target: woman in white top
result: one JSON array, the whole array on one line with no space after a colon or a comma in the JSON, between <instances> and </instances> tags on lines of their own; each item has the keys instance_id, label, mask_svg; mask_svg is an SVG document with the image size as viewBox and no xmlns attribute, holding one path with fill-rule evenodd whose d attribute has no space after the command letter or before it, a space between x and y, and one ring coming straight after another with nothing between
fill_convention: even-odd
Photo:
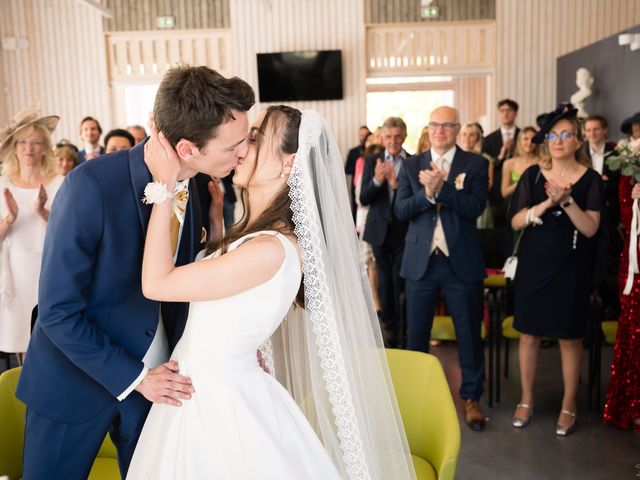
<instances>
[{"instance_id":1,"label":"woman in white top","mask_svg":"<svg viewBox=\"0 0 640 480\"><path fill-rule=\"evenodd\" d=\"M0 211L0 351L21 353L26 351L30 336L31 313L37 302L37 293L41 256L47 222L52 201L64 178L57 175L50 135L57 125L59 116L41 116L35 107L31 107L19 113L0 133L0 159L2 163Z\"/></svg>"}]
</instances>

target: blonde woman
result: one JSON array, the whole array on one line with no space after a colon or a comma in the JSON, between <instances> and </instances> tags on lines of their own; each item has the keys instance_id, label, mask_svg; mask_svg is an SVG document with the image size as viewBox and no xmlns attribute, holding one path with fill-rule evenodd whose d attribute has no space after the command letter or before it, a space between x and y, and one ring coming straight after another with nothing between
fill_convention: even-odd
<instances>
[{"instance_id":1,"label":"blonde woman","mask_svg":"<svg viewBox=\"0 0 640 480\"><path fill-rule=\"evenodd\" d=\"M484 157L488 160L488 188L491 189L494 179L494 160L488 153L482 153L483 129L477 122L464 124L460 131L458 140L461 148L468 152L475 153ZM490 207L488 203L486 208L477 220L477 228L482 229L489 229L493 228L494 224Z\"/></svg>"},{"instance_id":2,"label":"blonde woman","mask_svg":"<svg viewBox=\"0 0 640 480\"><path fill-rule=\"evenodd\" d=\"M0 159L2 163L0 211L0 351L21 353L26 351L30 336L30 324L31 312L37 302L37 288L40 271L40 260L51 203L64 177L57 175L50 135L57 125L59 117L55 116L42 117L36 109L32 107L21 111L0 134Z\"/></svg>"},{"instance_id":3,"label":"blonde woman","mask_svg":"<svg viewBox=\"0 0 640 480\"><path fill-rule=\"evenodd\" d=\"M541 146L532 142L532 139L536 133L535 127L529 126L523 129L518 136L516 150L516 156L505 161L503 167L503 172L501 180L501 194L503 198L507 199L512 196L517 186L517 184L524 171L530 167L539 163L542 159Z\"/></svg>"},{"instance_id":4,"label":"blonde woman","mask_svg":"<svg viewBox=\"0 0 640 480\"><path fill-rule=\"evenodd\" d=\"M77 165L77 148L70 144L58 144L54 152L54 156L56 160L58 175L65 176Z\"/></svg>"},{"instance_id":5,"label":"blonde woman","mask_svg":"<svg viewBox=\"0 0 640 480\"><path fill-rule=\"evenodd\" d=\"M431 146L431 143L428 130L428 126L425 126L422 131L417 145L416 154L419 154L430 150Z\"/></svg>"},{"instance_id":6,"label":"blonde woman","mask_svg":"<svg viewBox=\"0 0 640 480\"><path fill-rule=\"evenodd\" d=\"M569 104L563 104L555 111L549 114L542 129L531 139L536 143L546 142L550 156L525 171L518 183L511 202L512 228L516 231L522 231L514 289L514 328L520 332L519 357L522 394L513 416L512 425L517 428L526 427L531 421L534 404L533 388L537 367L538 354L542 337L557 338L560 347L564 393L555 430L556 435L565 436L573 432L576 424L576 397L583 353L582 340L585 334L588 315L589 296L593 288L597 242L596 236L600 226L601 213L605 205L603 181L598 173L589 167L589 161L579 149L583 141L582 127L576 116L577 110Z\"/></svg>"}]
</instances>

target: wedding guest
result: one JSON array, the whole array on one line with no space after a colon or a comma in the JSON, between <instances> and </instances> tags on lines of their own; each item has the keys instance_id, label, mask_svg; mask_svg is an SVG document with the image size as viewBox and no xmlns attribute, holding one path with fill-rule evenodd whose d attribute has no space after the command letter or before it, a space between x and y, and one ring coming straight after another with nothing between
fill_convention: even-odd
<instances>
[{"instance_id":1,"label":"wedding guest","mask_svg":"<svg viewBox=\"0 0 640 480\"><path fill-rule=\"evenodd\" d=\"M78 152L78 165L82 164L85 160L89 160L105 153L105 149L98 143L102 134L102 129L98 120L90 116L88 116L83 118L80 124L80 134L84 144L84 148Z\"/></svg>"},{"instance_id":2,"label":"wedding guest","mask_svg":"<svg viewBox=\"0 0 640 480\"><path fill-rule=\"evenodd\" d=\"M366 125L359 126L358 135L358 144L349 150L345 165L345 174L351 185L349 189L353 217L356 218L356 209L357 209L355 197L355 193L352 181L354 176L355 164L358 158L364 154L364 146L366 137L371 133L369 129Z\"/></svg>"},{"instance_id":3,"label":"wedding guest","mask_svg":"<svg viewBox=\"0 0 640 480\"><path fill-rule=\"evenodd\" d=\"M500 127L485 137L483 144L482 151L495 159L494 164L494 181L489 193L489 201L492 208L493 220L497 228L503 228L507 226L506 217L506 204L500 193L503 163L512 156L515 150L515 142L520 130L516 125L516 120L519 107L518 103L510 99L503 99L497 104L499 115Z\"/></svg>"},{"instance_id":4,"label":"wedding guest","mask_svg":"<svg viewBox=\"0 0 640 480\"><path fill-rule=\"evenodd\" d=\"M56 167L50 136L60 120L58 116L42 116L36 107L30 107L18 113L10 123L0 133L0 160L2 164L2 174L0 178L0 189L3 197L0 202L0 310L0 351L22 353L26 351L30 336L30 326L31 312L37 302L38 281L40 273L40 261L51 204L64 177L56 175Z\"/></svg>"},{"instance_id":5,"label":"wedding guest","mask_svg":"<svg viewBox=\"0 0 640 480\"><path fill-rule=\"evenodd\" d=\"M494 159L488 153L482 153L483 135L483 130L480 124L475 122L465 124L461 129L459 136L459 143L461 148L465 151L478 154L484 157L488 160L488 188L491 189L493 184L494 170ZM492 217L491 210L489 203L487 201L487 206L483 212L477 220L477 227L480 229L491 229L494 225Z\"/></svg>"},{"instance_id":6,"label":"wedding guest","mask_svg":"<svg viewBox=\"0 0 640 480\"><path fill-rule=\"evenodd\" d=\"M133 136L135 140L135 144L139 143L147 137L147 133L145 129L140 125L133 125L129 127L128 128L128 132Z\"/></svg>"},{"instance_id":7,"label":"wedding guest","mask_svg":"<svg viewBox=\"0 0 640 480\"><path fill-rule=\"evenodd\" d=\"M361 205L370 207L362 239L371 245L375 259L379 283L378 292L381 304L381 314L385 336L389 337L388 345L393 346L400 340L401 314L400 298L404 290L404 283L400 276L400 268L408 222L398 219L393 210L393 206L398 189L398 175L404 162L409 156L402 146L406 137L406 124L400 117L389 117L384 122L382 128L382 143L385 149L377 155L373 155L365 159L360 196Z\"/></svg>"},{"instance_id":8,"label":"wedding guest","mask_svg":"<svg viewBox=\"0 0 640 480\"><path fill-rule=\"evenodd\" d=\"M640 433L640 373L637 367L640 363L640 317L638 313L638 306L640 302L640 275L634 274L629 293L620 295L621 312L619 317L609 384L607 392L603 418L605 423L624 429L631 429ZM633 183L631 177L624 177L620 183L620 204L622 221L629 233L633 214L632 209L634 200L640 199L640 183ZM628 232L620 260L619 277L620 291L626 286L628 272L630 236Z\"/></svg>"},{"instance_id":9,"label":"wedding guest","mask_svg":"<svg viewBox=\"0 0 640 480\"><path fill-rule=\"evenodd\" d=\"M429 339L435 310L442 290L455 327L462 378L460 396L465 402L465 421L470 428L477 431L485 429L485 418L479 403L483 390L484 368L484 352L481 338L483 279L486 275L476 220L486 206L488 185L488 161L479 155L464 151L456 145L456 138L460 129L458 110L444 106L435 109L430 116L429 129L432 146L431 151L409 158L400 172L400 183L394 208L398 220L409 222L400 274L406 281L407 318L409 329L409 350L429 352Z\"/></svg>"},{"instance_id":10,"label":"wedding guest","mask_svg":"<svg viewBox=\"0 0 640 480\"><path fill-rule=\"evenodd\" d=\"M620 312L618 285L618 271L621 253L624 246L624 234L621 224L619 195L620 179L620 171L611 170L605 160L607 155L615 149L615 143L607 141L608 133L608 121L600 115L590 115L584 121L584 128L586 140L581 148L591 161L592 168L600 174L604 182L607 208L606 222L609 240L607 249L601 252L601 264L603 279L598 286L598 292L603 301L605 319L617 319Z\"/></svg>"},{"instance_id":11,"label":"wedding guest","mask_svg":"<svg viewBox=\"0 0 640 480\"><path fill-rule=\"evenodd\" d=\"M538 164L542 158L540 145L533 143L532 138L537 132L534 127L529 126L522 129L518 137L516 148L516 156L504 162L502 171L501 188L501 194L503 198L508 199L512 196L523 173L531 166Z\"/></svg>"},{"instance_id":12,"label":"wedding guest","mask_svg":"<svg viewBox=\"0 0 640 480\"><path fill-rule=\"evenodd\" d=\"M589 162L579 149L583 141L582 127L577 118L577 110L569 104L563 104L550 114L542 128L531 140L535 143L546 141L550 157L528 168L518 182L511 204L512 228L522 232L515 281L515 317L514 326L520 333L519 354L522 394L512 419L513 427L524 428L531 422L534 404L533 386L537 368L541 337L558 338L560 347L564 393L555 431L558 436L570 435L576 427L576 396L581 369L582 352L588 314L589 296L592 291L598 230L604 203L603 182L599 175L589 167Z\"/></svg>"},{"instance_id":13,"label":"wedding guest","mask_svg":"<svg viewBox=\"0 0 640 480\"><path fill-rule=\"evenodd\" d=\"M135 145L135 140L133 136L127 131L123 129L113 129L107 133L104 140L105 144L105 153L110 153L122 150L127 150L131 148Z\"/></svg>"},{"instance_id":14,"label":"wedding guest","mask_svg":"<svg viewBox=\"0 0 640 480\"><path fill-rule=\"evenodd\" d=\"M77 165L77 149L73 145L63 144L58 144L54 151L54 156L57 163L57 171L60 176L65 176Z\"/></svg>"},{"instance_id":15,"label":"wedding guest","mask_svg":"<svg viewBox=\"0 0 640 480\"><path fill-rule=\"evenodd\" d=\"M422 131L417 145L416 154L420 154L431 149L431 143L429 137L428 127L425 126Z\"/></svg>"},{"instance_id":16,"label":"wedding guest","mask_svg":"<svg viewBox=\"0 0 640 480\"><path fill-rule=\"evenodd\" d=\"M632 116L624 120L621 126L621 132L629 136L629 141L637 140L640 139L640 112L637 112Z\"/></svg>"}]
</instances>

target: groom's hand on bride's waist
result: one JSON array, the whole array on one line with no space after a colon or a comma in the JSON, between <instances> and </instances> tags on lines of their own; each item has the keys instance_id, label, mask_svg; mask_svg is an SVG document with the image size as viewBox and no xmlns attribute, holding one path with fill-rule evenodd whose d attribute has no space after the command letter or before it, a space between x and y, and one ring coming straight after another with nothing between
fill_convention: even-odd
<instances>
[{"instance_id":1,"label":"groom's hand on bride's waist","mask_svg":"<svg viewBox=\"0 0 640 480\"><path fill-rule=\"evenodd\" d=\"M149 370L144 378L135 389L151 402L156 403L163 403L175 406L182 406L180 399L189 399L194 391L190 378L179 374L179 367L177 362L173 361L169 361L155 368Z\"/></svg>"}]
</instances>

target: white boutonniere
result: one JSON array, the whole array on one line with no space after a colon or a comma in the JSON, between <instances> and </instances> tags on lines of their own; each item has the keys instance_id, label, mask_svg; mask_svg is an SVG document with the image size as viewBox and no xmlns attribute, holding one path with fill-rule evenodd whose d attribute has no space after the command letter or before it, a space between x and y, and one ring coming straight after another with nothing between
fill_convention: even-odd
<instances>
[{"instance_id":1,"label":"white boutonniere","mask_svg":"<svg viewBox=\"0 0 640 480\"><path fill-rule=\"evenodd\" d=\"M163 203L166 200L174 196L168 191L166 184L156 181L153 182L149 182L145 187L144 192L144 197L142 198L142 202L147 205L156 203L159 204Z\"/></svg>"},{"instance_id":2,"label":"white boutonniere","mask_svg":"<svg viewBox=\"0 0 640 480\"><path fill-rule=\"evenodd\" d=\"M458 190L462 190L464 186L464 182L466 175L466 173L461 173L456 176L455 181L455 188Z\"/></svg>"}]
</instances>

